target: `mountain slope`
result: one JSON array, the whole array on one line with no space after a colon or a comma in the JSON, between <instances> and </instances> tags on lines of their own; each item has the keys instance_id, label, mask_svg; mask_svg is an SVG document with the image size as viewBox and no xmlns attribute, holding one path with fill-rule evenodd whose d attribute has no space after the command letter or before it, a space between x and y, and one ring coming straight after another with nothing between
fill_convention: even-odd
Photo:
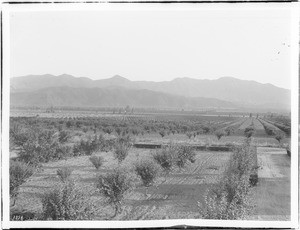
<instances>
[{"instance_id":1,"label":"mountain slope","mask_svg":"<svg viewBox=\"0 0 300 230\"><path fill-rule=\"evenodd\" d=\"M206 98L190 98L162 93L148 90L137 90L114 87L102 89L100 88L83 88L61 87L52 87L30 92L21 92L11 93L11 106L80 106L84 107L101 106L124 106L128 105L136 107L177 108L197 108L202 107L219 108L217 107L226 108L234 108L237 106L232 103L216 99Z\"/></svg>"},{"instance_id":2,"label":"mountain slope","mask_svg":"<svg viewBox=\"0 0 300 230\"><path fill-rule=\"evenodd\" d=\"M31 75L19 77L15 77L11 79L11 89L15 92L29 92L45 88L52 87L59 87L66 86L78 88L76 87L82 87L86 88L93 87L93 83L94 81L88 78L77 78L73 76L65 74L57 76L55 76L50 74L46 74L44 75Z\"/></svg>"},{"instance_id":3,"label":"mountain slope","mask_svg":"<svg viewBox=\"0 0 300 230\"><path fill-rule=\"evenodd\" d=\"M238 103L243 104L246 106L254 106L264 104L286 104L287 108L290 104L290 91L286 89L279 88L270 84L263 84L253 81L247 81L229 77L225 77L215 80L199 80L195 79L185 78L176 79L170 82L163 82L151 84L140 83L140 87L146 89L165 92L166 93L188 96L189 97L206 97L220 99L224 100Z\"/></svg>"},{"instance_id":4,"label":"mountain slope","mask_svg":"<svg viewBox=\"0 0 300 230\"><path fill-rule=\"evenodd\" d=\"M130 89L143 89L188 97L200 97L213 98L232 102L244 107L264 107L265 105L272 106L269 108L290 109L291 100L290 95L290 90L280 88L270 84L263 84L253 81L240 80L232 77L223 77L216 80L203 80L188 78L178 78L171 81L158 82L144 81L132 81L117 75L108 79L96 80L92 80L88 78L78 78L68 75L52 76L54 75L44 75L40 76L28 76L13 78L11 80L11 86L12 92L32 92L32 91L49 87L61 87L65 86L77 88L79 87L86 88L91 88L95 87L99 88L116 87L122 87Z\"/></svg>"}]
</instances>

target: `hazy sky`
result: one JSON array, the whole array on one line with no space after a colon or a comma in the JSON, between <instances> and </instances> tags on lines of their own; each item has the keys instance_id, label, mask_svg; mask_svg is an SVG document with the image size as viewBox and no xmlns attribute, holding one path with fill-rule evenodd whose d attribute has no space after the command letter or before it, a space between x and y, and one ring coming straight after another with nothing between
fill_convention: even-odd
<instances>
[{"instance_id":1,"label":"hazy sky","mask_svg":"<svg viewBox=\"0 0 300 230\"><path fill-rule=\"evenodd\" d=\"M80 77L88 77L94 79L108 78L117 74L132 80L144 80L159 81L170 80L180 77L187 77L203 79L216 79L226 75L242 79L253 80L264 83L271 83L279 87L290 88L290 40L291 36L290 21L290 10L270 7L262 9L259 3L250 10L241 9L237 10L209 10L205 8L198 10L166 10L158 11L154 10L138 11L70 11L16 12L12 13L10 18L11 72L11 77L33 74L50 74L59 75L65 73Z\"/></svg>"}]
</instances>

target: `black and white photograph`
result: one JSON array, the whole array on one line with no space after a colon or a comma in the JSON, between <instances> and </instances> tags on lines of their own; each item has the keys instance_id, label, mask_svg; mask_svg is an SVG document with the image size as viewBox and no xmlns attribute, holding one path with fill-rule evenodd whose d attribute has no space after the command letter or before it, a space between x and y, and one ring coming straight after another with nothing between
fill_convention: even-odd
<instances>
[{"instance_id":1,"label":"black and white photograph","mask_svg":"<svg viewBox=\"0 0 300 230\"><path fill-rule=\"evenodd\" d=\"M10 4L2 4L2 164L2 189L3 223L5 228L52 227L112 227L166 227L177 226L298 228L298 166L299 4L295 2L259 3L104 3L52 3Z\"/></svg>"}]
</instances>

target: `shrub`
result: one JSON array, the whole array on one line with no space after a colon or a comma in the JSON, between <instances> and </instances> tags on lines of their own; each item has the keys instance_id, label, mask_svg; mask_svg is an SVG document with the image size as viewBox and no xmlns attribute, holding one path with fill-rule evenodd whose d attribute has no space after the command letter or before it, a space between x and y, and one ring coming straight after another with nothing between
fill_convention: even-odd
<instances>
[{"instance_id":1,"label":"shrub","mask_svg":"<svg viewBox=\"0 0 300 230\"><path fill-rule=\"evenodd\" d=\"M232 175L232 178L227 180L225 187L222 185L209 194L205 196L205 208L200 211L203 218L208 219L227 219L231 220L243 218L247 216L251 210L251 207L249 203L248 191L249 187L247 180L236 181L236 176ZM201 209L201 204L198 203Z\"/></svg>"},{"instance_id":2,"label":"shrub","mask_svg":"<svg viewBox=\"0 0 300 230\"><path fill-rule=\"evenodd\" d=\"M192 132L187 132L186 134L189 139L192 139L190 138L194 135L193 134Z\"/></svg>"},{"instance_id":3,"label":"shrub","mask_svg":"<svg viewBox=\"0 0 300 230\"><path fill-rule=\"evenodd\" d=\"M114 156L118 161L118 163L120 163L127 157L130 147L131 146L126 143L121 142L117 142L114 149Z\"/></svg>"},{"instance_id":4,"label":"shrub","mask_svg":"<svg viewBox=\"0 0 300 230\"><path fill-rule=\"evenodd\" d=\"M10 129L10 142L13 144L17 146L21 146L28 141L28 140L32 135L34 133L28 132L28 130L23 129L21 125L17 123L12 123Z\"/></svg>"},{"instance_id":5,"label":"shrub","mask_svg":"<svg viewBox=\"0 0 300 230\"><path fill-rule=\"evenodd\" d=\"M102 166L104 161L103 157L99 156L91 156L89 159L93 165L94 165L97 170Z\"/></svg>"},{"instance_id":6,"label":"shrub","mask_svg":"<svg viewBox=\"0 0 300 230\"><path fill-rule=\"evenodd\" d=\"M111 128L107 127L108 128L104 128L103 131L104 133L111 134L113 130Z\"/></svg>"},{"instance_id":7,"label":"shrub","mask_svg":"<svg viewBox=\"0 0 300 230\"><path fill-rule=\"evenodd\" d=\"M36 166L40 165L40 163L43 163L48 162L52 160L56 160L63 159L71 155L71 147L67 146L60 145L59 143L55 141L51 142L41 142L27 141L23 146L18 154L19 156L19 160L33 165Z\"/></svg>"},{"instance_id":8,"label":"shrub","mask_svg":"<svg viewBox=\"0 0 300 230\"><path fill-rule=\"evenodd\" d=\"M24 163L16 161L10 161L9 173L10 179L10 198L13 199L13 203L12 206L16 205L15 204L16 199L19 193L19 189L22 184L25 183L28 178L33 175L34 169L34 168Z\"/></svg>"},{"instance_id":9,"label":"shrub","mask_svg":"<svg viewBox=\"0 0 300 230\"><path fill-rule=\"evenodd\" d=\"M51 160L56 160L65 159L69 157L72 157L73 156L72 147L64 145L58 145L56 149L56 153Z\"/></svg>"},{"instance_id":10,"label":"shrub","mask_svg":"<svg viewBox=\"0 0 300 230\"><path fill-rule=\"evenodd\" d=\"M286 148L287 154L290 158L291 156L291 151L290 144L289 144L284 148Z\"/></svg>"},{"instance_id":11,"label":"shrub","mask_svg":"<svg viewBox=\"0 0 300 230\"><path fill-rule=\"evenodd\" d=\"M157 175L158 170L154 162L149 160L143 160L145 161L138 162L135 166L135 171L142 181L144 186L149 187L153 182L154 184L154 180Z\"/></svg>"},{"instance_id":12,"label":"shrub","mask_svg":"<svg viewBox=\"0 0 300 230\"><path fill-rule=\"evenodd\" d=\"M75 156L82 155L90 155L100 149L101 145L100 138L101 138L99 135L99 139L97 135L93 135L95 136L92 139L91 137L87 140L81 140L80 143L76 144L73 151Z\"/></svg>"},{"instance_id":13,"label":"shrub","mask_svg":"<svg viewBox=\"0 0 300 230\"><path fill-rule=\"evenodd\" d=\"M204 208L199 202L198 204L200 208L200 212L203 218L210 219L237 219L244 218L250 212L252 208L250 204L249 197L249 191L251 184L251 176L253 172L253 168L256 167L255 162L255 152L252 151L249 142L247 142L241 147L236 149L231 157L226 170L223 177L219 183L212 189L210 189L208 193L205 197L205 204Z\"/></svg>"},{"instance_id":14,"label":"shrub","mask_svg":"<svg viewBox=\"0 0 300 230\"><path fill-rule=\"evenodd\" d=\"M29 131L28 130L30 138L22 145L18 154L18 160L37 166L48 161L53 160L63 159L70 154L70 147L64 146L59 143L57 138L53 130L49 131L50 130L39 130L38 129ZM34 134L31 133L34 132Z\"/></svg>"},{"instance_id":15,"label":"shrub","mask_svg":"<svg viewBox=\"0 0 300 230\"><path fill-rule=\"evenodd\" d=\"M282 141L285 137L284 133L279 131L278 131L275 136L274 138L280 143L281 143L281 139Z\"/></svg>"},{"instance_id":16,"label":"shrub","mask_svg":"<svg viewBox=\"0 0 300 230\"><path fill-rule=\"evenodd\" d=\"M204 125L200 128L202 129L204 134L208 134L211 130L211 127L207 126L208 125Z\"/></svg>"},{"instance_id":17,"label":"shrub","mask_svg":"<svg viewBox=\"0 0 300 230\"><path fill-rule=\"evenodd\" d=\"M51 219L52 220L81 220L92 219L94 213L93 208L94 208L88 197L86 196L75 187L75 183L72 181L67 181L66 183L60 184L55 188L49 192L42 196L42 219L47 220Z\"/></svg>"},{"instance_id":18,"label":"shrub","mask_svg":"<svg viewBox=\"0 0 300 230\"><path fill-rule=\"evenodd\" d=\"M176 164L179 168L183 168L189 160L192 163L196 162L195 161L195 155L196 155L192 147L190 146L178 146L176 150L177 150L176 157L175 162L176 160Z\"/></svg>"},{"instance_id":19,"label":"shrub","mask_svg":"<svg viewBox=\"0 0 300 230\"><path fill-rule=\"evenodd\" d=\"M219 141L224 135L225 137L225 132L222 130L216 130L218 131L214 131L216 132L214 133L218 139Z\"/></svg>"},{"instance_id":20,"label":"shrub","mask_svg":"<svg viewBox=\"0 0 300 230\"><path fill-rule=\"evenodd\" d=\"M171 169L173 165L173 157L172 153L174 149L174 148L167 146L169 147L164 147L162 148L163 149L157 150L153 156L154 160L162 167L165 172L169 172Z\"/></svg>"},{"instance_id":21,"label":"shrub","mask_svg":"<svg viewBox=\"0 0 300 230\"><path fill-rule=\"evenodd\" d=\"M133 141L131 137L129 136L131 135L124 135L122 136L118 136L117 140L116 138L116 143L120 143L127 144L125 145L131 146Z\"/></svg>"},{"instance_id":22,"label":"shrub","mask_svg":"<svg viewBox=\"0 0 300 230\"><path fill-rule=\"evenodd\" d=\"M245 127L244 134L247 138L249 138L254 135L255 131L255 130L254 126L248 126L246 129Z\"/></svg>"},{"instance_id":23,"label":"shrub","mask_svg":"<svg viewBox=\"0 0 300 230\"><path fill-rule=\"evenodd\" d=\"M234 128L232 127L227 127L225 130L226 135L229 136L234 133Z\"/></svg>"},{"instance_id":24,"label":"shrub","mask_svg":"<svg viewBox=\"0 0 300 230\"><path fill-rule=\"evenodd\" d=\"M162 138L166 135L166 132L164 130L160 130L159 133Z\"/></svg>"},{"instance_id":25,"label":"shrub","mask_svg":"<svg viewBox=\"0 0 300 230\"><path fill-rule=\"evenodd\" d=\"M114 171L105 175L100 175L97 179L96 186L97 188L100 192L107 200L109 204L113 207L115 212L113 216L114 218L121 210L121 205L124 198L125 193L129 191L131 187L131 181L128 176L127 174L120 170L116 169Z\"/></svg>"},{"instance_id":26,"label":"shrub","mask_svg":"<svg viewBox=\"0 0 300 230\"><path fill-rule=\"evenodd\" d=\"M68 120L66 123L66 127L69 128L72 126L74 126L74 123L72 121Z\"/></svg>"},{"instance_id":27,"label":"shrub","mask_svg":"<svg viewBox=\"0 0 300 230\"><path fill-rule=\"evenodd\" d=\"M70 135L68 131L62 130L63 131L59 131L59 135L58 139L60 143L64 143L67 142L68 138L69 140Z\"/></svg>"},{"instance_id":28,"label":"shrub","mask_svg":"<svg viewBox=\"0 0 300 230\"><path fill-rule=\"evenodd\" d=\"M70 177L72 173L72 170L71 169L67 167L62 167L64 168L61 168L57 170L57 174L59 178L62 182L67 182L65 181L69 180Z\"/></svg>"},{"instance_id":29,"label":"shrub","mask_svg":"<svg viewBox=\"0 0 300 230\"><path fill-rule=\"evenodd\" d=\"M116 132L118 136L120 136L122 131L118 126L115 130L115 132Z\"/></svg>"}]
</instances>

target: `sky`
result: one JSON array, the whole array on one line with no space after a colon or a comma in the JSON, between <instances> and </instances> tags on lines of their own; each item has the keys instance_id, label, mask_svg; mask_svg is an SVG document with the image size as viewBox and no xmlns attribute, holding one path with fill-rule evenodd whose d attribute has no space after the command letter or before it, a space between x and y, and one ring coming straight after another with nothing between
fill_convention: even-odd
<instances>
[{"instance_id":1,"label":"sky","mask_svg":"<svg viewBox=\"0 0 300 230\"><path fill-rule=\"evenodd\" d=\"M136 10L106 10L46 11L29 11L11 12L10 17L10 72L12 77L31 75L54 74L52 75L68 74L78 77L87 77L93 79L100 79L109 78L115 75L120 75L130 80L165 81L185 77L200 79L216 79L227 76L264 83L270 83L282 88L290 88L290 72L291 58L290 48L291 30L290 23L291 17L288 9L278 7L274 8L269 6L265 9L258 4L249 8L238 8L238 4L233 4L234 8L199 7L193 9L175 8L164 7L158 10L153 8Z\"/></svg>"}]
</instances>

